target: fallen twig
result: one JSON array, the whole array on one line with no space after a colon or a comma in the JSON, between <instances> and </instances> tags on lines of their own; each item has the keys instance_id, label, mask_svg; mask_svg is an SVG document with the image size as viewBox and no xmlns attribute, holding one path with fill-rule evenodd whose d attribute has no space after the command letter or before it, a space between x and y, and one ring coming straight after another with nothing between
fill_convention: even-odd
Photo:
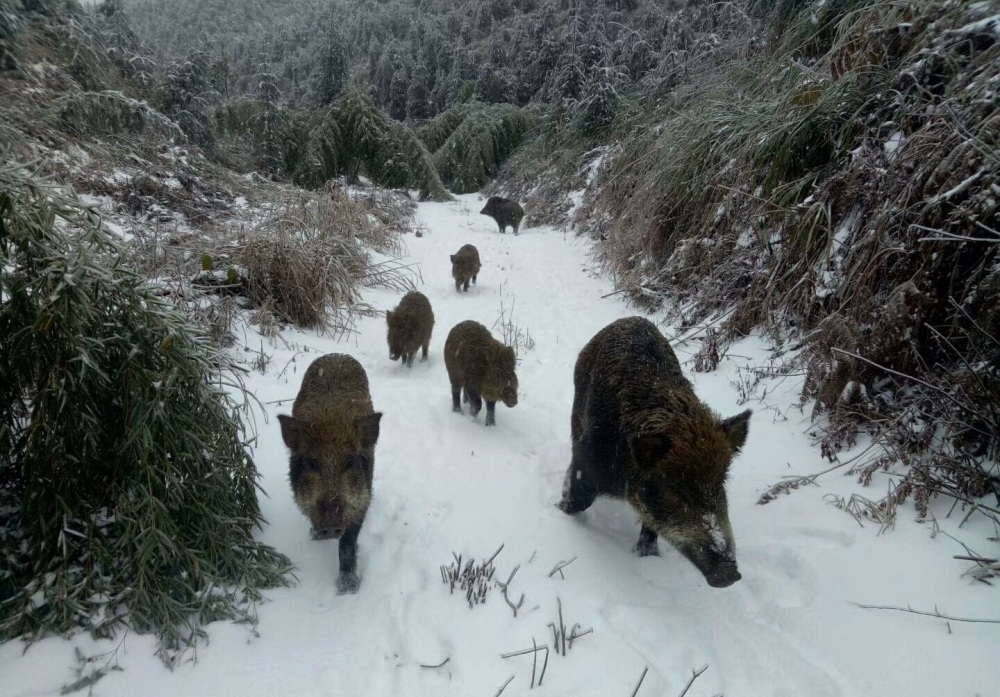
<instances>
[{"instance_id":1,"label":"fallen twig","mask_svg":"<svg viewBox=\"0 0 1000 697\"><path fill-rule=\"evenodd\" d=\"M532 637L533 648L502 654L500 658L507 659L528 654L533 654L531 689L535 686L535 679L537 668L537 656L539 652L544 651L545 655L541 673L538 677L538 686L542 685L547 667L549 652L549 647L546 645L538 646L534 638Z\"/></svg>"},{"instance_id":2,"label":"fallen twig","mask_svg":"<svg viewBox=\"0 0 1000 697\"><path fill-rule=\"evenodd\" d=\"M552 577L557 571L564 580L566 578L562 572L564 568L577 559L576 555L570 559L565 561L561 561L556 564L553 568L548 575L548 577Z\"/></svg>"},{"instance_id":3,"label":"fallen twig","mask_svg":"<svg viewBox=\"0 0 1000 697\"><path fill-rule=\"evenodd\" d=\"M934 617L949 621L953 621L975 623L987 623L1000 624L1000 619L974 618L969 618L947 615L939 612L935 609L933 612L929 611L916 610L908 606L906 608L895 606L870 605L855 603L858 607L866 609L889 610L894 611L905 612L920 615Z\"/></svg>"},{"instance_id":4,"label":"fallen twig","mask_svg":"<svg viewBox=\"0 0 1000 697\"><path fill-rule=\"evenodd\" d=\"M563 619L561 603L561 599L557 598L558 616L558 626L555 622L551 622L546 625L552 629L554 636L554 641L556 653L565 656L568 649L572 649L572 641L593 632L592 628L579 632L577 631L580 627L579 623L574 624L568 635Z\"/></svg>"},{"instance_id":5,"label":"fallen twig","mask_svg":"<svg viewBox=\"0 0 1000 697\"><path fill-rule=\"evenodd\" d=\"M519 569L520 565L518 565L512 571L506 582L496 581L497 586L501 588L503 597L505 601L512 610L515 618L517 617L517 613L525 599L525 595L523 592L520 598L516 605L511 601L508 595L508 588L514 576Z\"/></svg>"},{"instance_id":6,"label":"fallen twig","mask_svg":"<svg viewBox=\"0 0 1000 697\"><path fill-rule=\"evenodd\" d=\"M499 697L514 678L515 676L513 673L500 688L496 693L494 697Z\"/></svg>"},{"instance_id":7,"label":"fallen twig","mask_svg":"<svg viewBox=\"0 0 1000 697\"><path fill-rule=\"evenodd\" d=\"M434 669L442 667L450 661L450 657L446 657L441 663L433 665L423 664L419 664L421 668L430 669Z\"/></svg>"},{"instance_id":8,"label":"fallen twig","mask_svg":"<svg viewBox=\"0 0 1000 697\"><path fill-rule=\"evenodd\" d=\"M646 666L643 671L632 693L631 692L631 697L636 697L637 694L646 675L648 671L648 666Z\"/></svg>"},{"instance_id":9,"label":"fallen twig","mask_svg":"<svg viewBox=\"0 0 1000 697\"><path fill-rule=\"evenodd\" d=\"M709 668L708 663L699 669L692 671L692 675L691 677L681 692L677 697L684 697L690 688L697 678L705 672Z\"/></svg>"}]
</instances>

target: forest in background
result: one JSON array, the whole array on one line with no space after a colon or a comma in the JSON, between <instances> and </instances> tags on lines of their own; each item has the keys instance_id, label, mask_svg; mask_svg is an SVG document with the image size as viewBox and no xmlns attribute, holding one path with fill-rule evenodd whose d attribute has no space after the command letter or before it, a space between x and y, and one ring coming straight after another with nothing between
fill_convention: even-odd
<instances>
[{"instance_id":1,"label":"forest in background","mask_svg":"<svg viewBox=\"0 0 1000 697\"><path fill-rule=\"evenodd\" d=\"M774 376L806 375L801 401L813 411L817 443L831 460L831 470L778 483L760 502L839 471L880 485L878 496L837 503L855 515L889 527L904 502L926 517L932 498L950 499L963 516L986 516L999 525L1000 363L1000 18L993 3L867 0L748 2L260 2L104 1L85 11L71 0L0 0L0 90L12 97L0 103L0 209L6 229L4 290L27 300L4 308L6 326L44 324L21 274L35 253L50 258L75 254L79 239L97 239L101 253L85 259L93 284L124 287L95 269L141 263L141 257L113 252L78 205L39 186L42 173L81 192L109 196L123 215L156 219L164 201L209 228L213 210L231 208L239 192L270 192L277 185L319 190L340 179L418 191L425 200L480 190L513 194L526 205L526 225L569 225L590 236L619 288L643 308L660 310L681 329L677 338L701 342L695 370L712 370L735 340L762 331L776 346L774 363L740 378L749 400ZM69 627L90 612L105 633L122 619L101 597L117 597L153 627L173 626L194 607L202 620L225 616L233 595L211 603L183 582L137 600L113 594L114 583L93 570L115 558L101 545L48 566L61 538L29 522L29 510L53 521L68 513L62 502L20 497L47 478L25 479L25 458L49 451L96 453L107 445L80 428L65 432L66 443L27 451L25 403L40 376L37 351L11 352L5 344L4 373L25 376L9 396L0 446L0 493L31 506L3 506L2 637ZM231 471L240 481L239 500L224 499L242 516L234 557L189 560L225 580L253 572L242 603L284 578L286 560L248 542L257 516L237 412L199 392L228 445ZM367 213L333 196L334 205L309 220L312 250L294 249L300 260L320 249L337 256ZM322 325L326 306L347 302L370 262L352 245L350 270L323 288L307 316ZM115 184L116 170L168 157L190 166L173 189L152 169ZM116 528L90 514L102 505L90 498L68 507L96 542ZM178 363L183 379L221 362L184 338L193 356ZM271 231L262 268L289 251L274 240L289 236L291 214ZM66 491L106 498L122 471L111 470L96 488L67 483ZM239 255L213 249L203 265L227 278ZM281 285L266 287L258 303L283 322L295 318L266 299L290 295ZM67 164L68 153L78 152L106 174L96 179ZM138 320L137 337L181 321L157 316ZM125 353L110 351L89 379L105 380ZM173 558L168 535L135 552ZM161 634L174 649L197 636L197 631ZM40 280L58 287L67 270L56 264ZM90 236L61 238L53 217ZM192 551L199 545L197 518L185 517ZM134 524L169 530L170 516ZM36 611L37 592L48 598L47 614ZM150 611L169 597L170 616ZM203 462L179 449L196 473ZM201 251L176 268L198 267ZM181 570L163 562L161 578ZM67 304L62 318L83 315ZM863 452L837 457L862 442ZM183 438L182 419L169 432Z\"/></svg>"}]
</instances>

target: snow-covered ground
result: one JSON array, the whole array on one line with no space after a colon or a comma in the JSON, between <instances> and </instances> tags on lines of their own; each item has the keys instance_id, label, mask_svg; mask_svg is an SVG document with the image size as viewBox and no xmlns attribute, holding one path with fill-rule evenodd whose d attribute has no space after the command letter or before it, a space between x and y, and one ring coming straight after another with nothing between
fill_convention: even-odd
<instances>
[{"instance_id":1,"label":"snow-covered ground","mask_svg":"<svg viewBox=\"0 0 1000 697\"><path fill-rule=\"evenodd\" d=\"M258 415L257 463L263 474L265 527L262 538L292 558L299 584L269 593L256 628L217 622L192 660L170 673L155 656L153 638L127 635L115 660L120 667L92 686L94 695L226 695L463 696L494 696L512 674L504 695L630 695L648 665L638 696L679 695L695 669L708 666L687 693L690 697L887 695L928 696L1000 695L1000 625L964 623L857 607L856 603L899 605L973 618L1000 618L998 590L960 577L970 563L951 559L964 550L930 523L916 525L911 508L901 509L896 528L881 535L825 502L824 495L879 494L835 473L794 494L757 506L760 493L786 475L813 473L829 466L807 439L808 419L797 408L798 378L768 385L767 407L756 402L747 446L733 465L728 499L743 580L726 589L711 589L695 568L661 540L659 558L633 555L639 525L626 503L603 500L575 519L556 510L568 457L573 362L593 333L618 317L633 314L596 270L585 241L547 229L525 229L520 236L500 235L473 195L450 204L420 204L417 221L427 229L423 237L407 236L408 254L418 264L437 319L429 360L407 369L388 358L383 317L359 320L359 333L340 342L293 330L271 345L247 329L246 345L271 354L267 373L251 375L249 385L267 406L267 420ZM359 541L360 592L336 595L337 541L310 541L307 521L294 505L287 479L287 457L275 415L288 412L308 363L326 352L348 352L360 360L369 374L375 407L385 413L377 448L373 504ZM470 317L490 327L499 315L501 301L536 344L519 358L520 403L512 410L498 404L496 428L454 413L441 350L450 327ZM0 646L0 694L10 697L53 695L74 679L75 647L89 657L116 645L78 638L44 640L23 654L19 641ZM482 561L500 547L495 576L504 581L518 564L508 595L526 598L516 618L496 588L474 609L442 583L440 569L456 553ZM713 374L690 373L700 397L725 416L737 412L738 367L763 362L768 350L759 339L738 344ZM556 621L559 600L566 628L592 629L563 656L550 653L543 684L530 690L533 657L500 655L554 642L548 623ZM466 242L478 246L484 266L468 294L455 293L448 256ZM962 527L943 504L933 507L940 528L989 556L998 554L980 520ZM380 310L393 308L401 294L373 289L364 298ZM556 563L573 559L561 574L549 575ZM684 362L696 348L678 351Z\"/></svg>"}]
</instances>

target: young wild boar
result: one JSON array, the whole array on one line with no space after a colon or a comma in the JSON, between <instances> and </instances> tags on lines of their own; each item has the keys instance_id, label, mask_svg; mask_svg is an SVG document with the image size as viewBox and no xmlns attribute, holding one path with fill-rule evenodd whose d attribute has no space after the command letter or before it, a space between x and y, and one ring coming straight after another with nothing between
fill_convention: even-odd
<instances>
[{"instance_id":1,"label":"young wild boar","mask_svg":"<svg viewBox=\"0 0 1000 697\"><path fill-rule=\"evenodd\" d=\"M404 366L411 367L418 348L422 349L422 362L427 360L428 348L434 323L434 317L430 302L425 295L417 291L411 291L404 295L394 311L386 311L387 337L390 359L394 361L402 357Z\"/></svg>"},{"instance_id":2,"label":"young wild boar","mask_svg":"<svg viewBox=\"0 0 1000 697\"><path fill-rule=\"evenodd\" d=\"M457 292L463 290L468 292L470 279L474 285L481 266L478 249L469 243L461 247L457 253L450 256L452 264L452 272Z\"/></svg>"},{"instance_id":3,"label":"young wild boar","mask_svg":"<svg viewBox=\"0 0 1000 697\"><path fill-rule=\"evenodd\" d=\"M641 530L636 550L640 556L656 555L658 534L670 542L702 572L711 587L726 587L740 580L724 485L731 461L745 443L751 411L722 420L697 398L668 342L651 322L639 316L617 320L598 332L580 352L574 372L575 394L571 417L572 460L566 475L560 508L570 515L586 510L598 495L626 499L640 516Z\"/></svg>"},{"instance_id":4,"label":"young wild boar","mask_svg":"<svg viewBox=\"0 0 1000 697\"><path fill-rule=\"evenodd\" d=\"M344 354L329 354L314 360L306 371L290 415L278 415L284 442L291 452L289 474L296 503L312 524L311 535L313 539L339 539L339 575L337 586L339 593L354 593L360 582L356 569L357 539L371 500L375 448L382 414L373 410L366 373L358 361Z\"/></svg>"},{"instance_id":5,"label":"young wild boar","mask_svg":"<svg viewBox=\"0 0 1000 697\"><path fill-rule=\"evenodd\" d=\"M519 235L519 227L524 215L523 208L515 201L505 198L497 196L493 196L488 199L486 204L480 213L492 217L497 223L501 234L504 234L507 226L512 226L515 235Z\"/></svg>"},{"instance_id":6,"label":"young wild boar","mask_svg":"<svg viewBox=\"0 0 1000 697\"><path fill-rule=\"evenodd\" d=\"M487 407L486 426L495 425L495 406L497 401L502 401L510 409L517 405L518 382L515 372L515 350L494 339L487 328L478 322L467 320L454 326L447 337L444 350L446 366L452 388L453 411L461 413L462 409L459 402L459 392L463 392L466 402L470 403L473 417L478 416L485 398Z\"/></svg>"}]
</instances>

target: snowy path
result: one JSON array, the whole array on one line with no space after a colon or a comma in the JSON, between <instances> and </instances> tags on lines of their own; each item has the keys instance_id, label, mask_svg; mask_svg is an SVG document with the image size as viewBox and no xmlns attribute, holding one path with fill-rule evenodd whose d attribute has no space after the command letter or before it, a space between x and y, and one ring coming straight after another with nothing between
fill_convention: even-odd
<instances>
[{"instance_id":1,"label":"snowy path","mask_svg":"<svg viewBox=\"0 0 1000 697\"><path fill-rule=\"evenodd\" d=\"M452 204L422 204L417 217L429 229L423 238L406 237L411 259L419 263L436 318L429 361L406 369L388 359L383 317L359 321L360 334L342 342L298 332L285 333L290 346L270 347L269 373L248 378L262 402L295 397L305 366L323 352L348 352L368 370L375 407L385 413L376 454L374 501L358 545L362 587L355 596L336 596L336 541L310 542L307 521L294 506L287 481L287 458L275 416L291 407L271 405L255 457L263 475L265 540L292 557L299 585L269 593L256 631L223 622L210 627L211 642L198 648L197 660L169 673L154 656L152 638L128 636L118 660L123 668L96 683L95 695L296 695L490 697L514 673L505 695L529 694L531 656L502 659L501 654L553 642L547 624L555 619L560 598L567 627L594 628L563 657L551 654L539 695L630 695L645 665L650 667L638 696L679 695L694 668L709 664L688 696L1000 695L1000 626L951 623L912 615L859 609L853 602L905 605L974 617L1000 616L997 590L959 578L968 564L950 559L958 544L910 522L912 510L901 511L898 528L880 537L823 501L823 494L858 491L852 479L833 475L816 486L758 507L759 493L785 475L816 472L825 466L804 435L809 421L793 408L799 384L792 380L776 387L766 400L789 416L784 422L756 403L747 446L733 465L729 496L742 581L727 589L711 589L692 565L661 541L661 558L637 558L631 551L639 532L635 517L623 502L602 501L575 520L555 509L568 460L572 370L578 351L599 328L631 311L617 298L601 299L612 283L596 274L584 242L551 230L527 229L519 237L498 235L473 195ZM441 347L451 326L470 317L490 327L498 317L502 290L515 320L537 343L519 362L520 404L512 410L498 404L496 429L452 412ZM112 647L79 637L46 640L22 655L16 642L0 647L0 695L52 695L72 679L73 647L89 655ZM483 560L504 544L495 564L502 580L520 563L510 594L527 596L516 620L496 589L474 610L440 582L439 565L450 563L452 551ZM738 367L766 355L761 343L747 340L712 374L691 374L700 396L724 416L739 411L733 381ZM477 283L467 295L454 292L448 256L466 242L478 246L484 264ZM365 295L377 309L393 308L401 294L378 290ZM942 528L975 546L984 533L942 521ZM557 562L573 558L563 577L547 575Z\"/></svg>"}]
</instances>

